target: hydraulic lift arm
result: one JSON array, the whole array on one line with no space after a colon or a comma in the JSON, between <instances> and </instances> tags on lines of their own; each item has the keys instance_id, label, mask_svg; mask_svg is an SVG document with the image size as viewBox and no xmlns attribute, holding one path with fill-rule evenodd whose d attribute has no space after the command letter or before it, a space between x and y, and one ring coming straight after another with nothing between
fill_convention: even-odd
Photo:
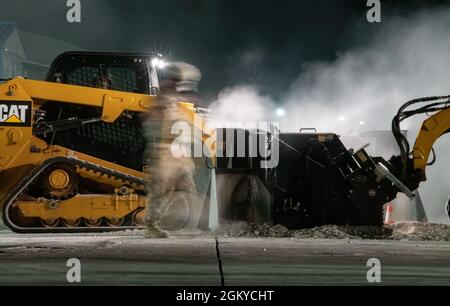
<instances>
[{"instance_id":1,"label":"hydraulic lift arm","mask_svg":"<svg viewBox=\"0 0 450 306\"><path fill-rule=\"evenodd\" d=\"M23 95L30 97L36 103L50 101L55 101L61 103L74 104L98 107L103 108L102 120L106 122L114 122L125 110L132 111L143 112L151 108L154 97L147 95L94 88L31 80L19 78L15 78L4 85L8 88L6 95L11 97Z\"/></svg>"},{"instance_id":2,"label":"hydraulic lift arm","mask_svg":"<svg viewBox=\"0 0 450 306\"><path fill-rule=\"evenodd\" d=\"M345 154L335 159L336 163L352 187L350 197L363 213L367 207L366 202L372 198L376 203L386 203L395 198L398 192L403 193L411 199L415 197L414 191L418 188L420 183L426 180L426 167L434 163L436 157L429 161L433 146L437 139L450 131L450 96L414 99L408 102L401 107L392 122L392 130L395 138L400 148L400 155L392 157L388 162L381 157L372 157L363 149L349 155ZM415 144L412 150L406 137L399 126L402 121L417 114L430 114L429 118L424 121L416 139ZM414 109L410 106L424 102L429 102Z\"/></svg>"},{"instance_id":3,"label":"hydraulic lift arm","mask_svg":"<svg viewBox=\"0 0 450 306\"><path fill-rule=\"evenodd\" d=\"M421 182L426 181L426 168L434 163L436 159L435 154L432 161L429 162L431 151L434 155L433 146L437 139L450 131L450 96L438 96L436 97L429 97L412 100L404 104L393 119L392 124L392 131L400 149L400 156L393 157L390 161L394 169L394 174L411 190L416 190ZM418 114L432 114L428 119L424 121L419 132L412 150L406 137L402 132L399 124L404 120ZM413 109L409 107L426 102L428 103L420 107Z\"/></svg>"},{"instance_id":4,"label":"hydraulic lift arm","mask_svg":"<svg viewBox=\"0 0 450 306\"><path fill-rule=\"evenodd\" d=\"M447 108L440 111L429 118L424 122L417 137L412 153L414 164L414 169L422 174L421 178L423 182L426 180L426 176L425 171L428 164L429 157L432 150L434 144L438 138L450 131L450 108Z\"/></svg>"}]
</instances>

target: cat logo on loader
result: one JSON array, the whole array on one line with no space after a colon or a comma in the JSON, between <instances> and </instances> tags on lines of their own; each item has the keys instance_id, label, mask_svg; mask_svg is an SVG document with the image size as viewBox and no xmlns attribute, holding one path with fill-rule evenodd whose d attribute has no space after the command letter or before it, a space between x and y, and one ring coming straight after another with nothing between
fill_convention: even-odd
<instances>
[{"instance_id":1,"label":"cat logo on loader","mask_svg":"<svg viewBox=\"0 0 450 306\"><path fill-rule=\"evenodd\" d=\"M4 103L0 102L0 125L5 126L29 126L31 122L31 107L30 103L26 102L15 102L5 101Z\"/></svg>"}]
</instances>

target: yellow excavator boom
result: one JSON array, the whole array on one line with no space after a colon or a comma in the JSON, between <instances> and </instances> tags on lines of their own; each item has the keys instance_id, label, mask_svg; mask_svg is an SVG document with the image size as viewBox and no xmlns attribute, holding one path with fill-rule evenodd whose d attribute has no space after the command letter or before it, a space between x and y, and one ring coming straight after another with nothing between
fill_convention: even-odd
<instances>
[{"instance_id":1,"label":"yellow excavator boom","mask_svg":"<svg viewBox=\"0 0 450 306\"><path fill-rule=\"evenodd\" d=\"M413 155L414 169L419 170L422 174L422 180L426 179L425 173L426 169L433 146L437 139L450 130L450 108L447 108L438 112L423 122L423 123L417 137L413 150Z\"/></svg>"}]
</instances>

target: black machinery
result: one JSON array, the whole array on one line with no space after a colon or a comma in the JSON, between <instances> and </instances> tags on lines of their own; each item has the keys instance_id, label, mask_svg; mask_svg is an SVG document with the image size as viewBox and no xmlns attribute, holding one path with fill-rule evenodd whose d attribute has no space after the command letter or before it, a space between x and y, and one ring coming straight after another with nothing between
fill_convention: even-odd
<instances>
[{"instance_id":1,"label":"black machinery","mask_svg":"<svg viewBox=\"0 0 450 306\"><path fill-rule=\"evenodd\" d=\"M224 148L217 162L217 187L219 214L223 220L259 222L268 222L274 224L281 224L289 228L307 228L326 224L349 225L381 225L383 221L383 205L396 197L400 185L389 171L390 165L382 157L370 157L364 148L357 151L347 149L336 134L302 133L286 133L274 134L235 129L224 129L219 133L218 148ZM265 159L274 157L274 152L278 152L278 162L274 168L265 167L261 164ZM256 145L260 146L262 141L270 153L270 156L251 153ZM245 141L237 136L245 134ZM245 150L241 147L245 142Z\"/></svg>"}]
</instances>

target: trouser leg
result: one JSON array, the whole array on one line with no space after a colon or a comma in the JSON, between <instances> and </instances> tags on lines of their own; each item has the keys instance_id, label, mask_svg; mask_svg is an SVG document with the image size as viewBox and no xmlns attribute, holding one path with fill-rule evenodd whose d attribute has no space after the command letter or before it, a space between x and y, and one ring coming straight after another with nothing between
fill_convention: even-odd
<instances>
[{"instance_id":1,"label":"trouser leg","mask_svg":"<svg viewBox=\"0 0 450 306\"><path fill-rule=\"evenodd\" d=\"M165 210L170 208L169 202L173 199L174 193L182 194L186 199L191 207L195 197L194 169L192 165L192 160L188 159L183 160L172 158L163 158L149 171L152 178L147 188L149 196L145 219L146 225L154 224L158 224L165 213L171 214Z\"/></svg>"}]
</instances>

